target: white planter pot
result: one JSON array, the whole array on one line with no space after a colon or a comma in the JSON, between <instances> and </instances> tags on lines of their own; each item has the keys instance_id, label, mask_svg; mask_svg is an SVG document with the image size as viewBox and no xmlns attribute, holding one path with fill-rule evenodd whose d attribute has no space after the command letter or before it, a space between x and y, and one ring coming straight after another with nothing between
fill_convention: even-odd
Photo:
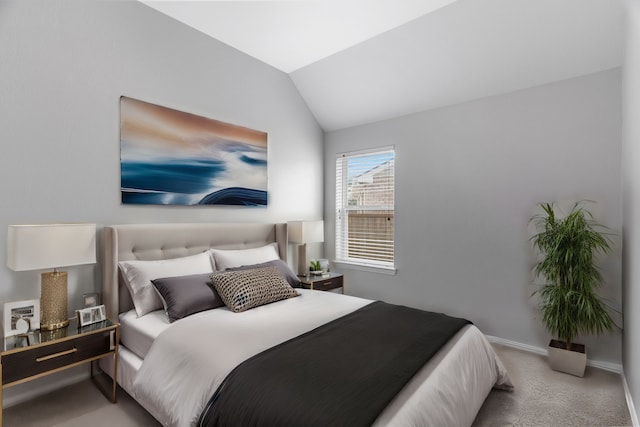
<instances>
[{"instance_id":1,"label":"white planter pot","mask_svg":"<svg viewBox=\"0 0 640 427\"><path fill-rule=\"evenodd\" d=\"M584 345L580 344L572 344L572 350L567 350L565 343L555 340L551 340L548 349L548 359L551 369L583 378L586 365L587 356Z\"/></svg>"}]
</instances>

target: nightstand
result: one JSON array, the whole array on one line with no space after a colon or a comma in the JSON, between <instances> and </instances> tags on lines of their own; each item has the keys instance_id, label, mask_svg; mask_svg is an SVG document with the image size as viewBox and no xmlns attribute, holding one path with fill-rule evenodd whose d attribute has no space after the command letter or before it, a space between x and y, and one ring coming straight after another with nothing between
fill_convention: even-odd
<instances>
[{"instance_id":1,"label":"nightstand","mask_svg":"<svg viewBox=\"0 0 640 427\"><path fill-rule=\"evenodd\" d=\"M321 275L316 275L300 276L298 277L302 284L303 288L317 290L326 291L341 288L343 295L344 293L344 288L343 275L341 274L331 272Z\"/></svg>"},{"instance_id":2,"label":"nightstand","mask_svg":"<svg viewBox=\"0 0 640 427\"><path fill-rule=\"evenodd\" d=\"M110 401L116 403L117 358L119 337L119 324L108 320L78 328L77 319L72 319L67 327L50 331L35 331L28 334L19 335L3 338L3 346L0 353L0 373L2 380L2 387L0 387L0 426L2 422L2 414L1 409L3 389L86 363L90 363L91 378ZM114 371L112 383L105 388L97 380L94 374L94 362L106 356L112 356L114 361Z\"/></svg>"}]
</instances>

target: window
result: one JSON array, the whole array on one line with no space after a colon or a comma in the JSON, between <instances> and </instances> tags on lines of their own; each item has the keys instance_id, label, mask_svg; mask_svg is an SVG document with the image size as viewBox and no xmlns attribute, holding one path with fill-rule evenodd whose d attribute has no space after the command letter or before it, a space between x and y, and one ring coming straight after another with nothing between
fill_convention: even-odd
<instances>
[{"instance_id":1,"label":"window","mask_svg":"<svg viewBox=\"0 0 640 427\"><path fill-rule=\"evenodd\" d=\"M337 154L336 163L336 261L364 266L391 269L395 269L394 254L394 208L395 154L394 147L384 147L379 149L350 153Z\"/></svg>"}]
</instances>

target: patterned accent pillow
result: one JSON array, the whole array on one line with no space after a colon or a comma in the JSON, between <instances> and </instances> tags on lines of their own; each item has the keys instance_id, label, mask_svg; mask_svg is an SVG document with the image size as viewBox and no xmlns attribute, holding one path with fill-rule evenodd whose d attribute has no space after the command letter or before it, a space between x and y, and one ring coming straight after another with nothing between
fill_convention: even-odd
<instances>
[{"instance_id":1,"label":"patterned accent pillow","mask_svg":"<svg viewBox=\"0 0 640 427\"><path fill-rule=\"evenodd\" d=\"M242 312L252 308L299 295L280 274L276 267L272 266L263 268L215 273L211 275L211 280L217 292L227 307L234 312Z\"/></svg>"},{"instance_id":2,"label":"patterned accent pillow","mask_svg":"<svg viewBox=\"0 0 640 427\"><path fill-rule=\"evenodd\" d=\"M294 288L298 288L302 287L300 281L298 277L291 269L286 262L279 259L277 260L269 261L264 263L244 266L231 268L226 269L226 271L235 271L253 269L271 266L275 266L279 271L282 277Z\"/></svg>"}]
</instances>

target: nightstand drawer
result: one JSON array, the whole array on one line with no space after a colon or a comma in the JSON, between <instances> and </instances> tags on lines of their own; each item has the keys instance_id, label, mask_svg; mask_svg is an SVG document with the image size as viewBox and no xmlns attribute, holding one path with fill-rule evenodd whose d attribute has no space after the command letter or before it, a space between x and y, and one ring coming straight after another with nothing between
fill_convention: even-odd
<instances>
[{"instance_id":1,"label":"nightstand drawer","mask_svg":"<svg viewBox=\"0 0 640 427\"><path fill-rule=\"evenodd\" d=\"M326 291L341 288L343 285L343 275L338 277L330 277L330 278L314 280L313 283L313 289L316 290Z\"/></svg>"},{"instance_id":2,"label":"nightstand drawer","mask_svg":"<svg viewBox=\"0 0 640 427\"><path fill-rule=\"evenodd\" d=\"M112 341L111 336L114 330L105 331L54 342L48 345L44 344L33 347L28 347L24 350L3 355L1 360L2 366L2 384L6 385L30 377L60 368L64 368L79 362L106 354L112 351L111 345Z\"/></svg>"}]
</instances>

